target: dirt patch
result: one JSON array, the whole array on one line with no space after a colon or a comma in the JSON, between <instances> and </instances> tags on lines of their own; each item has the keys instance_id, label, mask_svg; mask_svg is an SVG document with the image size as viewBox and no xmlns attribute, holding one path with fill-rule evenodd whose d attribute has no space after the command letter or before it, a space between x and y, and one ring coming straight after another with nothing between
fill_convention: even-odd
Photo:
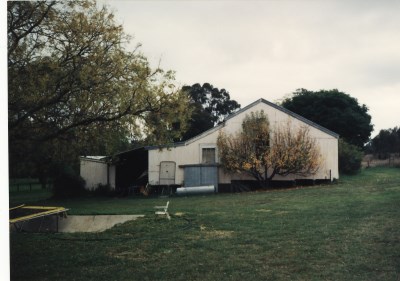
<instances>
[{"instance_id":1,"label":"dirt patch","mask_svg":"<svg viewBox=\"0 0 400 281\"><path fill-rule=\"evenodd\" d=\"M148 260L148 256L143 250L139 249L135 249L135 251L131 251L115 252L110 252L109 255L114 258L122 260L126 260L138 262L143 262L147 260Z\"/></svg>"},{"instance_id":2,"label":"dirt patch","mask_svg":"<svg viewBox=\"0 0 400 281\"><path fill-rule=\"evenodd\" d=\"M279 211L273 214L277 215L285 215L289 213L288 211Z\"/></svg>"},{"instance_id":3,"label":"dirt patch","mask_svg":"<svg viewBox=\"0 0 400 281\"><path fill-rule=\"evenodd\" d=\"M197 235L191 235L187 236L188 239L192 239L196 240L203 239L225 239L230 238L234 235L234 231L216 230L210 230L206 227L204 225L200 225L200 230Z\"/></svg>"},{"instance_id":4,"label":"dirt patch","mask_svg":"<svg viewBox=\"0 0 400 281\"><path fill-rule=\"evenodd\" d=\"M204 234L206 239L215 239L215 238L219 239L226 238L230 238L232 237L234 232L232 231L213 230L212 230L210 231L204 231L203 234L203 236Z\"/></svg>"},{"instance_id":5,"label":"dirt patch","mask_svg":"<svg viewBox=\"0 0 400 281\"><path fill-rule=\"evenodd\" d=\"M272 212L272 210L268 209L258 209L255 211L260 212Z\"/></svg>"}]
</instances>

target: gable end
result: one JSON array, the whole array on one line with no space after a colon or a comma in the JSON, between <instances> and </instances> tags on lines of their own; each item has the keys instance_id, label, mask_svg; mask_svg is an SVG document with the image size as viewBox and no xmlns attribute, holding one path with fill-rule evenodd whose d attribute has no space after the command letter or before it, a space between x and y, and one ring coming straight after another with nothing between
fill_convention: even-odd
<instances>
[{"instance_id":1,"label":"gable end","mask_svg":"<svg viewBox=\"0 0 400 281\"><path fill-rule=\"evenodd\" d=\"M262 98L252 103L232 114L227 117L224 121L228 120L241 113L247 110L255 105L259 103L263 103L268 105L297 119L309 125L334 137L338 139L339 135L336 133L322 126L317 124L312 121L305 118L287 109L277 105Z\"/></svg>"}]
</instances>

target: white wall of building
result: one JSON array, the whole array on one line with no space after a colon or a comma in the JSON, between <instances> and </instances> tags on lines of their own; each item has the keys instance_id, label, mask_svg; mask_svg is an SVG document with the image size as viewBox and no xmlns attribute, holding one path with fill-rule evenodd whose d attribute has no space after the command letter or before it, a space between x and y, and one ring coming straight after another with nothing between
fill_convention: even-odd
<instances>
[{"instance_id":1,"label":"white wall of building","mask_svg":"<svg viewBox=\"0 0 400 281\"><path fill-rule=\"evenodd\" d=\"M108 166L106 162L99 160L90 158L80 157L80 173L81 177L85 180L86 184L86 189L93 190L97 188L99 184L105 185L110 184L111 188L115 189L115 166Z\"/></svg>"},{"instance_id":2,"label":"white wall of building","mask_svg":"<svg viewBox=\"0 0 400 281\"><path fill-rule=\"evenodd\" d=\"M234 134L241 130L242 122L246 115L254 112L263 110L268 117L270 124L273 128L277 127L289 125L294 129L304 126L308 126L310 136L316 140L316 143L319 147L322 159L322 162L317 174L307 177L309 179L330 179L339 178L338 165L338 139L335 137L319 129L318 126L312 126L264 102L258 102L228 119L225 123L198 136L188 141L183 145L170 148L158 149L153 149L149 150L149 183L153 185L159 184L160 162L165 161L176 161L176 167L175 184L182 185L184 178L184 172L183 168L179 168L180 165L201 164L201 152L203 147L215 147L218 155L218 151L216 143L218 136L221 131L228 134ZM230 175L226 174L219 168L219 183L230 183L232 179L253 179L246 176L238 174ZM302 178L298 176L290 175L286 177L275 176L273 180L289 180Z\"/></svg>"}]
</instances>

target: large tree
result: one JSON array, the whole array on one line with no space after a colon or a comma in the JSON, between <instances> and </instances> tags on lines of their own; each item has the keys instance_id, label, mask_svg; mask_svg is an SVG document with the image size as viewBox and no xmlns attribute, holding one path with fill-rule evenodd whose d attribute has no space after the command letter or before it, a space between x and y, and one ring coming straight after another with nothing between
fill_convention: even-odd
<instances>
[{"instance_id":1,"label":"large tree","mask_svg":"<svg viewBox=\"0 0 400 281\"><path fill-rule=\"evenodd\" d=\"M286 125L273 128L269 123L268 118L263 111L258 111L246 116L242 123L242 130L235 135L221 133L218 138L218 147L222 166L227 171L233 173L244 173L256 179L262 187L268 186L268 182L272 180L275 175L286 176L290 174L304 176L315 174L319 168L320 162L319 150L315 143L315 140L310 137L307 127L302 127L297 130L293 129L289 121Z\"/></svg>"},{"instance_id":2,"label":"large tree","mask_svg":"<svg viewBox=\"0 0 400 281\"><path fill-rule=\"evenodd\" d=\"M224 89L220 90L209 83L205 83L201 85L197 83L190 86L183 86L182 91L188 95L191 106L193 110L187 131L183 136L184 140L191 138L211 128L224 120L231 113L240 108L240 104L230 98L229 92Z\"/></svg>"},{"instance_id":3,"label":"large tree","mask_svg":"<svg viewBox=\"0 0 400 281\"><path fill-rule=\"evenodd\" d=\"M176 130L171 130L172 124L180 123L183 130L189 112L185 106L187 97L174 86L174 73L151 68L146 58L141 54L139 45L131 51L127 49L130 38L115 21L113 15L106 6L99 7L96 2L91 0L60 2L53 1L27 2L7 2L8 32L8 98L10 162L18 165L19 161L26 161L29 157L36 158L43 163L50 157L56 155L38 155L37 147L54 146L59 148L87 145L88 149L113 136L123 138L125 143L129 137L146 134L146 125L153 114L158 113L164 126L158 128L164 138L156 138L160 142L168 141L176 136ZM109 140L108 145L116 144ZM79 148L73 152L78 153Z\"/></svg>"},{"instance_id":4,"label":"large tree","mask_svg":"<svg viewBox=\"0 0 400 281\"><path fill-rule=\"evenodd\" d=\"M362 148L369 139L373 128L371 121L371 117L368 113L368 107L364 104L360 105L357 99L345 93L341 92L336 89L330 90L311 91L304 89L299 89L282 102L282 106L308 119L337 133L347 142L351 144L356 145Z\"/></svg>"}]
</instances>

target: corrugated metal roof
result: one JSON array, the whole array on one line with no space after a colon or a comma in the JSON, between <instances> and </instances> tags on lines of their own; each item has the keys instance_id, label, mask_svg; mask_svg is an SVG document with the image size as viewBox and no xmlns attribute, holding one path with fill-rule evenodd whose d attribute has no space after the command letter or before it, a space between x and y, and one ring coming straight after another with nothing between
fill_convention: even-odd
<instances>
[{"instance_id":1,"label":"corrugated metal roof","mask_svg":"<svg viewBox=\"0 0 400 281\"><path fill-rule=\"evenodd\" d=\"M81 158L85 158L95 160L100 160L107 157L108 156L81 156Z\"/></svg>"},{"instance_id":2,"label":"corrugated metal roof","mask_svg":"<svg viewBox=\"0 0 400 281\"><path fill-rule=\"evenodd\" d=\"M109 157L105 156L80 156L80 160L83 161L88 161L92 162L105 163L107 162L107 158Z\"/></svg>"}]
</instances>

